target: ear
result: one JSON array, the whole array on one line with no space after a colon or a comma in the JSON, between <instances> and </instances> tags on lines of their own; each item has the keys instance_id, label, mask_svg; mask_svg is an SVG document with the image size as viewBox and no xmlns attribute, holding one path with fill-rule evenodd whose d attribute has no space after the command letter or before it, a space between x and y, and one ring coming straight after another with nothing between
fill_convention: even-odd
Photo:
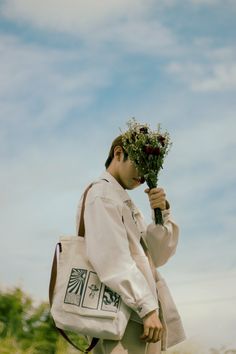
<instances>
[{"instance_id":1,"label":"ear","mask_svg":"<svg viewBox=\"0 0 236 354\"><path fill-rule=\"evenodd\" d=\"M114 149L114 158L118 160L119 162L122 158L123 160L123 150L121 146L116 146Z\"/></svg>"}]
</instances>

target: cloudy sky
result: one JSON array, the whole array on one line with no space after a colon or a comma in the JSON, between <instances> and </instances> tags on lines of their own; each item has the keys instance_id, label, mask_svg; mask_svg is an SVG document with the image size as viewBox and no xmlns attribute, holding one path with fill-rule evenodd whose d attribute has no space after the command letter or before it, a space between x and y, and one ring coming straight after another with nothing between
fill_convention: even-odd
<instances>
[{"instance_id":1,"label":"cloudy sky","mask_svg":"<svg viewBox=\"0 0 236 354\"><path fill-rule=\"evenodd\" d=\"M235 174L236 47L236 2L232 0L96 0L0 0L0 194L1 260L0 287L19 285L36 299L46 300L51 261L55 243L60 235L74 234L76 207L81 194L87 184L103 172L105 159L112 139L125 129L128 118L135 116L139 122L148 122L153 129L160 122L164 130L168 130L173 140L173 146L160 177L160 185L165 188L172 207L173 214L181 228L181 237L177 254L161 270L169 284L183 318L189 340L204 343L209 346L235 345L236 307L236 295ZM130 194L150 221L150 212L143 186Z\"/></svg>"}]
</instances>

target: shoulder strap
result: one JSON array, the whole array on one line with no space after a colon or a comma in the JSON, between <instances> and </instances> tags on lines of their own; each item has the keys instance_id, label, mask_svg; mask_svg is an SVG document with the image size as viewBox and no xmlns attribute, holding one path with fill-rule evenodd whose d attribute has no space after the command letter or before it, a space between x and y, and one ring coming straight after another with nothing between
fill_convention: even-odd
<instances>
[{"instance_id":1,"label":"shoulder strap","mask_svg":"<svg viewBox=\"0 0 236 354\"><path fill-rule=\"evenodd\" d=\"M84 237L85 233L84 215L85 207L85 203L87 195L87 194L89 190L96 182L93 182L87 187L84 193L83 198L81 209L80 220L78 232L78 236ZM110 182L104 178L100 180L105 180L106 182Z\"/></svg>"},{"instance_id":2,"label":"shoulder strap","mask_svg":"<svg viewBox=\"0 0 236 354\"><path fill-rule=\"evenodd\" d=\"M84 215L85 206L85 202L87 195L87 194L89 190L92 186L95 183L91 183L86 189L84 193L83 198L81 209L80 220L78 232L78 236L84 237L85 233Z\"/></svg>"}]
</instances>

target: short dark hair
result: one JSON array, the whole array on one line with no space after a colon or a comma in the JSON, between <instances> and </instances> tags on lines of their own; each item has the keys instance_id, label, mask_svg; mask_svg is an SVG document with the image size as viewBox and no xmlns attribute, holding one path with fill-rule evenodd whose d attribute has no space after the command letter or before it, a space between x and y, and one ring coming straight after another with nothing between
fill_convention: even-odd
<instances>
[{"instance_id":1,"label":"short dark hair","mask_svg":"<svg viewBox=\"0 0 236 354\"><path fill-rule=\"evenodd\" d=\"M122 135L118 135L120 136L116 137L112 143L109 153L108 157L105 163L105 167L108 168L110 164L113 159L114 155L114 150L116 146L118 146L122 147L124 154L124 161L127 160L128 156L128 155L124 150L123 146Z\"/></svg>"}]
</instances>

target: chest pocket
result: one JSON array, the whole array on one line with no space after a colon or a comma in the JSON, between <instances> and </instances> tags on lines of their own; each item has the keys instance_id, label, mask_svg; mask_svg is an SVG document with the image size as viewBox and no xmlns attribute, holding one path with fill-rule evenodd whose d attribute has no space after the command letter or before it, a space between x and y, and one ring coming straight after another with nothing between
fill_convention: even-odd
<instances>
[{"instance_id":1,"label":"chest pocket","mask_svg":"<svg viewBox=\"0 0 236 354\"><path fill-rule=\"evenodd\" d=\"M130 250L132 257L136 255L144 255L144 252L140 243L140 238L143 237L144 231L140 226L139 219L137 213L126 202L123 207L122 214L122 220L124 224L127 234L127 238L128 236Z\"/></svg>"},{"instance_id":2,"label":"chest pocket","mask_svg":"<svg viewBox=\"0 0 236 354\"><path fill-rule=\"evenodd\" d=\"M131 207L128 202L126 202L123 207L122 214L122 220L125 226L126 230L128 234L135 234L137 239L141 238L140 237L140 231L138 225L137 218L134 211Z\"/></svg>"},{"instance_id":3,"label":"chest pocket","mask_svg":"<svg viewBox=\"0 0 236 354\"><path fill-rule=\"evenodd\" d=\"M126 205L127 205L130 210L132 218L137 228L139 233L141 233L142 237L143 237L146 232L147 225L146 224L142 215L140 211L132 202L133 201L128 201Z\"/></svg>"}]
</instances>

